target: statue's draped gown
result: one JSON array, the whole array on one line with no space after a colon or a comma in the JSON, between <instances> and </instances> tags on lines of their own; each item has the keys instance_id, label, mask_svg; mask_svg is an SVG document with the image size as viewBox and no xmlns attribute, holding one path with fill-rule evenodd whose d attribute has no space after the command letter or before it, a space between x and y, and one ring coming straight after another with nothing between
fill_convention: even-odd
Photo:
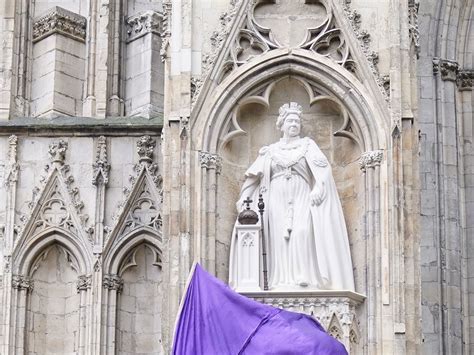
<instances>
[{"instance_id":1,"label":"statue's draped gown","mask_svg":"<svg viewBox=\"0 0 474 355\"><path fill-rule=\"evenodd\" d=\"M258 157L246 172L246 180L241 191L241 201L247 197L253 198L255 210L259 192L263 195L266 206L264 225L268 253L269 279L270 288L274 290L300 290L317 289L354 290L353 270L346 227L341 206L329 163L315 142L309 138L299 138L288 143L281 141L261 149ZM229 281L232 286L237 276L235 238L236 234L234 230L231 248ZM311 191L323 191L323 199L319 205L311 202Z\"/></svg>"}]
</instances>

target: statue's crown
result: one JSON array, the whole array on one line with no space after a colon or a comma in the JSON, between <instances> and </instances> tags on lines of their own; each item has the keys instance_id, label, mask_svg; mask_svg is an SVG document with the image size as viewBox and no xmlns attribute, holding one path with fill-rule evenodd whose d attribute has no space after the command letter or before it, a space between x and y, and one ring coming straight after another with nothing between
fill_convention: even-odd
<instances>
[{"instance_id":1,"label":"statue's crown","mask_svg":"<svg viewBox=\"0 0 474 355\"><path fill-rule=\"evenodd\" d=\"M295 113L299 115L302 113L302 106L295 102L291 102L288 104L284 104L284 105L280 107L279 112L280 116L285 116L289 114L290 113Z\"/></svg>"}]
</instances>

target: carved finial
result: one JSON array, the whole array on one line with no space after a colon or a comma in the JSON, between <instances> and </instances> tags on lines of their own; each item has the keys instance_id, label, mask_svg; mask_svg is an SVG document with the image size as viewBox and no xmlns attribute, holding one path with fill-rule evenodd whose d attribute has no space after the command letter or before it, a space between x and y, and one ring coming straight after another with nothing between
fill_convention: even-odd
<instances>
[{"instance_id":1,"label":"carved finial","mask_svg":"<svg viewBox=\"0 0 474 355\"><path fill-rule=\"evenodd\" d=\"M148 135L146 136L142 136L137 142L137 152L139 156L139 162L142 163L149 163L152 161L154 149L156 145L156 141L149 136Z\"/></svg>"},{"instance_id":2,"label":"carved finial","mask_svg":"<svg viewBox=\"0 0 474 355\"><path fill-rule=\"evenodd\" d=\"M48 152L50 158L53 163L56 162L62 164L64 163L65 158L65 154L68 147L68 143L63 140L61 140L58 142L50 143Z\"/></svg>"},{"instance_id":3,"label":"carved finial","mask_svg":"<svg viewBox=\"0 0 474 355\"><path fill-rule=\"evenodd\" d=\"M104 136L99 136L97 144L96 156L96 160L93 166L93 177L92 182L94 185L98 185L102 182L105 186L108 182L108 173L110 169L110 165L108 162L106 139Z\"/></svg>"}]
</instances>

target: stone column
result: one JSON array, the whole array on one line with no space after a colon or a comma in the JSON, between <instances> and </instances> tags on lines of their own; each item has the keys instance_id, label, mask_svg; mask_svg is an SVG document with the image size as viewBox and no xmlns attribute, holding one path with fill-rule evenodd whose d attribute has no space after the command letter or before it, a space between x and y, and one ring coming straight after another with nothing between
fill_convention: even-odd
<instances>
[{"instance_id":1,"label":"stone column","mask_svg":"<svg viewBox=\"0 0 474 355\"><path fill-rule=\"evenodd\" d=\"M216 266L215 267L216 253L216 211L217 177L220 172L222 161L221 157L216 154L201 151L199 154L199 162L201 166L201 195L199 201L199 207L201 210L201 217L199 223L201 230L199 234L200 236L196 242L200 245L197 250L199 250L199 256L196 256L202 263L208 272L215 274Z\"/></svg>"},{"instance_id":2,"label":"stone column","mask_svg":"<svg viewBox=\"0 0 474 355\"><path fill-rule=\"evenodd\" d=\"M104 318L102 337L103 335L105 348L102 353L113 355L117 352L116 336L117 326L117 315L118 295L122 292L123 286L123 280L120 276L112 274L106 274L103 278L103 287L105 291L103 294L103 309L105 313Z\"/></svg>"},{"instance_id":3,"label":"stone column","mask_svg":"<svg viewBox=\"0 0 474 355\"><path fill-rule=\"evenodd\" d=\"M380 346L379 342L382 338L382 322L383 318L381 310L381 306L383 299L379 286L382 282L381 275L383 267L377 259L377 256L382 254L380 227L380 191L379 170L383 157L383 152L379 150L366 152L362 155L359 162L361 169L366 175L365 181L366 201L365 232L367 240L367 263L368 267L367 272L367 322L368 354L376 354ZM389 263L386 259L382 264ZM384 279L384 283L389 281Z\"/></svg>"},{"instance_id":4,"label":"stone column","mask_svg":"<svg viewBox=\"0 0 474 355\"><path fill-rule=\"evenodd\" d=\"M77 291L80 295L79 312L79 342L78 346L79 354L90 354L90 337L89 331L91 328L90 320L91 318L89 312L91 308L90 296L88 290L91 290L92 280L91 275L80 275L77 281Z\"/></svg>"},{"instance_id":5,"label":"stone column","mask_svg":"<svg viewBox=\"0 0 474 355\"><path fill-rule=\"evenodd\" d=\"M26 333L25 335L26 325L27 299L28 295L33 289L34 283L29 277L22 275L12 275L12 289L11 316L12 314L10 326L11 329L10 338L9 354L21 354L26 353L25 345L26 343Z\"/></svg>"}]
</instances>

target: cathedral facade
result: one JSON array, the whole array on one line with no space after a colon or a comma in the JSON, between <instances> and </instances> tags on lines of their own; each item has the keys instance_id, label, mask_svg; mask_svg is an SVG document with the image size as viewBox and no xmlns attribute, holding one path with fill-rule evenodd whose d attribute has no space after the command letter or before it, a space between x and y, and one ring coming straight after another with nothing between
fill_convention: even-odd
<instances>
[{"instance_id":1,"label":"cathedral facade","mask_svg":"<svg viewBox=\"0 0 474 355\"><path fill-rule=\"evenodd\" d=\"M259 301L313 315L353 354L468 354L474 352L474 183L473 115L474 39L474 6L469 0L145 0L5 0L0 7L0 354L168 354L172 346L175 322L192 263L197 262L222 281L229 282L230 249L239 194L247 167L257 158L260 148L279 139L276 123L281 105L299 102L303 134L315 141L330 163L347 227L356 292L249 294Z\"/></svg>"}]
</instances>

